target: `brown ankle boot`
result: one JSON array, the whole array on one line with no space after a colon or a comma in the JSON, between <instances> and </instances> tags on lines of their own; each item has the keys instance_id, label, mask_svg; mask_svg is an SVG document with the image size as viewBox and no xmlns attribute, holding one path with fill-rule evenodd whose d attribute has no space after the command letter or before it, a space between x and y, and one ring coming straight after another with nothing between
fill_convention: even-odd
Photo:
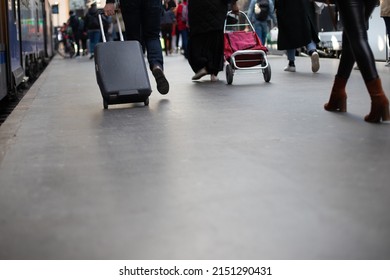
<instances>
[{"instance_id":1,"label":"brown ankle boot","mask_svg":"<svg viewBox=\"0 0 390 280\"><path fill-rule=\"evenodd\" d=\"M365 83L371 98L371 110L369 114L365 117L365 121L370 122L377 123L381 121L390 121L389 106L389 102L383 90L380 78L378 78Z\"/></svg>"},{"instance_id":2,"label":"brown ankle boot","mask_svg":"<svg viewBox=\"0 0 390 280\"><path fill-rule=\"evenodd\" d=\"M346 112L347 108L347 102L346 104L347 95L345 90L347 82L347 80L341 77L335 76L335 78L330 97L329 102L324 105L324 109L328 111L331 111Z\"/></svg>"}]
</instances>

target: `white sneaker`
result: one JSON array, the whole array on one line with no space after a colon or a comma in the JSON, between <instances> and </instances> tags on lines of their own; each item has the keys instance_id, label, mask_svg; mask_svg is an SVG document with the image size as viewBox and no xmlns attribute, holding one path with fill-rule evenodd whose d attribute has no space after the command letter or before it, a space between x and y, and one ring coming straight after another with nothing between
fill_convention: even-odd
<instances>
[{"instance_id":1,"label":"white sneaker","mask_svg":"<svg viewBox=\"0 0 390 280\"><path fill-rule=\"evenodd\" d=\"M284 71L291 72L296 72L296 67L295 66L291 66L289 65L285 67L284 70Z\"/></svg>"},{"instance_id":2,"label":"white sneaker","mask_svg":"<svg viewBox=\"0 0 390 280\"><path fill-rule=\"evenodd\" d=\"M313 73L319 72L318 71L320 68L319 60L319 56L317 52L313 52L311 56L312 70Z\"/></svg>"}]
</instances>

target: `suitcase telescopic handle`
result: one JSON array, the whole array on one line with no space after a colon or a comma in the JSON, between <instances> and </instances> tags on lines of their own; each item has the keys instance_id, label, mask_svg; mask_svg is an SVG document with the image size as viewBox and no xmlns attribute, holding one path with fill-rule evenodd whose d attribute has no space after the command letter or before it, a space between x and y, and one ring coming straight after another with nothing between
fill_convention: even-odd
<instances>
[{"instance_id":1,"label":"suitcase telescopic handle","mask_svg":"<svg viewBox=\"0 0 390 280\"><path fill-rule=\"evenodd\" d=\"M103 42L106 42L106 38L103 25L102 17L102 13L98 13L99 23L102 36ZM122 32L121 24L118 15L117 11L115 14L116 20L118 26L120 39L121 41L125 41L124 40Z\"/></svg>"}]
</instances>

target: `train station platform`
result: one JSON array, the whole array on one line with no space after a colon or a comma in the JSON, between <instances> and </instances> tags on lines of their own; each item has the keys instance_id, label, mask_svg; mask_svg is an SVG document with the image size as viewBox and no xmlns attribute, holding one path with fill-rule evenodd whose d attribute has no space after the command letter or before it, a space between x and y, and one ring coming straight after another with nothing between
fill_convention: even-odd
<instances>
[{"instance_id":1,"label":"train station platform","mask_svg":"<svg viewBox=\"0 0 390 280\"><path fill-rule=\"evenodd\" d=\"M224 72L219 74L220 81L212 83L207 76L198 82L191 82L192 71L182 55L165 56L166 75L172 88L166 96L159 95L151 75L153 91L148 108L140 104L112 105L105 111L96 81L93 62L86 57L71 59L54 58L0 129L0 259L113 259L167 259L224 259L297 259L301 260L348 259L390 259L390 127L388 123L376 124L365 123L363 119L370 109L370 101L359 71L354 71L348 85L348 113L343 114L326 112L322 105L327 102L338 63L338 59L322 59L319 73L311 73L310 58L297 57L297 73L283 72L287 61L285 56L269 55L272 72L271 83L265 83L261 73L237 72L231 86L226 85ZM385 89L390 97L390 69L378 61L378 69Z\"/></svg>"}]
</instances>

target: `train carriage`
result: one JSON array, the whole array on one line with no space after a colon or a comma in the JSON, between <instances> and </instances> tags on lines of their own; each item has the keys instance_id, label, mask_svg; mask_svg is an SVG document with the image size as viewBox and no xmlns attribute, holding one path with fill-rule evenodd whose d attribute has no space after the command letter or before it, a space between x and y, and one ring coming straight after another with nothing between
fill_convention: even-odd
<instances>
[{"instance_id":1,"label":"train carriage","mask_svg":"<svg viewBox=\"0 0 390 280\"><path fill-rule=\"evenodd\" d=\"M38 77L47 62L53 55L53 45L51 15L51 8L48 0L8 0L0 2L0 99L13 94L19 86L28 80L33 80Z\"/></svg>"}]
</instances>

